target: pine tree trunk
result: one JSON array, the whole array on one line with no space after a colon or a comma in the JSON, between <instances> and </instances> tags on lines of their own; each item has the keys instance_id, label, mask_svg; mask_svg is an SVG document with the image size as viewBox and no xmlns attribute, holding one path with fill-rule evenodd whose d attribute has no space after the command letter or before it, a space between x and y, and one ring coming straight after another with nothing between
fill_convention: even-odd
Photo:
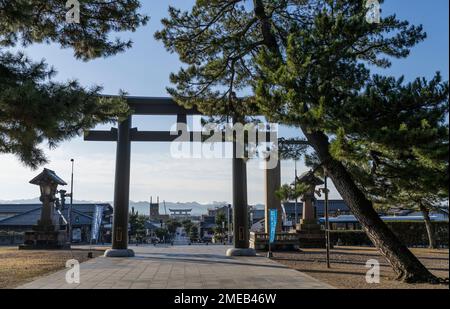
<instances>
[{"instance_id":1,"label":"pine tree trunk","mask_svg":"<svg viewBox=\"0 0 450 309\"><path fill-rule=\"evenodd\" d=\"M426 227L427 234L429 242L429 248L432 249L437 249L436 242L434 235L434 232L431 220L429 215L429 211L424 205L420 204L419 207L422 213L424 218L424 222Z\"/></svg>"},{"instance_id":2,"label":"pine tree trunk","mask_svg":"<svg viewBox=\"0 0 450 309\"><path fill-rule=\"evenodd\" d=\"M423 264L419 261L405 245L401 243L395 235L381 219L374 209L372 202L367 199L364 194L356 185L351 176L342 163L334 159L329 152L329 141L327 136L321 132L308 133L307 128L302 128L307 139L315 150L325 169L328 175L332 180L336 188L355 216L373 243L389 262L401 281L412 283L425 282L438 283L438 279L425 268Z\"/></svg>"}]
</instances>

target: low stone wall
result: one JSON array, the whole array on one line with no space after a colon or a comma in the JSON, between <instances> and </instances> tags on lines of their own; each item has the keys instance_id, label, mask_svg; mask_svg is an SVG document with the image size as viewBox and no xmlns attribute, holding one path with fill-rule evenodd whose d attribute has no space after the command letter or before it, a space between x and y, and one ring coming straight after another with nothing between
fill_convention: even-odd
<instances>
[{"instance_id":1,"label":"low stone wall","mask_svg":"<svg viewBox=\"0 0 450 309\"><path fill-rule=\"evenodd\" d=\"M275 242L272 246L272 250L291 250L299 246L300 240L299 235L292 233L277 233L275 238ZM260 233L250 232L250 248L257 250L268 250L269 245L269 234L265 233Z\"/></svg>"}]
</instances>

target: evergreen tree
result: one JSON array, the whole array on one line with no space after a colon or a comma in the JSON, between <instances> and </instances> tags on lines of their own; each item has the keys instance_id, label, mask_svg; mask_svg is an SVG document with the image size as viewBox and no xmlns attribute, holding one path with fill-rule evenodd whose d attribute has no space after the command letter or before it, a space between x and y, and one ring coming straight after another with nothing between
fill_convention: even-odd
<instances>
[{"instance_id":1,"label":"evergreen tree","mask_svg":"<svg viewBox=\"0 0 450 309\"><path fill-rule=\"evenodd\" d=\"M280 189L276 192L277 196L280 200L288 202L299 198L303 196L310 188L310 186L304 183L298 182L297 183L293 182L295 183L282 185Z\"/></svg>"},{"instance_id":2,"label":"evergreen tree","mask_svg":"<svg viewBox=\"0 0 450 309\"><path fill-rule=\"evenodd\" d=\"M159 228L155 230L155 235L157 236L160 241L167 240L170 236L170 234L168 230L163 228Z\"/></svg>"},{"instance_id":3,"label":"evergreen tree","mask_svg":"<svg viewBox=\"0 0 450 309\"><path fill-rule=\"evenodd\" d=\"M167 220L166 225L168 231L172 239L173 238L174 238L176 232L178 228L182 226L182 224L176 220L172 219L168 219L170 220Z\"/></svg>"},{"instance_id":4,"label":"evergreen tree","mask_svg":"<svg viewBox=\"0 0 450 309\"><path fill-rule=\"evenodd\" d=\"M181 223L187 235L188 234L189 236L192 227L193 225L192 221L188 219L188 220L181 221L183 222Z\"/></svg>"},{"instance_id":5,"label":"evergreen tree","mask_svg":"<svg viewBox=\"0 0 450 309\"><path fill-rule=\"evenodd\" d=\"M198 241L199 237L198 231L198 227L195 225L193 225L190 230L190 231L189 235L190 239L191 242L195 242Z\"/></svg>"},{"instance_id":6,"label":"evergreen tree","mask_svg":"<svg viewBox=\"0 0 450 309\"><path fill-rule=\"evenodd\" d=\"M110 38L111 32L134 31L149 19L137 12L140 6L139 1L134 0L108 1L80 1L80 23L66 23L66 0L39 1L35 0L18 0L16 1L0 1L0 153L16 154L21 161L32 168L36 168L47 161L43 151L39 146L44 142L52 149L62 141L69 139L98 124L114 121L128 114L128 106L121 97L109 98L100 96L101 88L97 86L86 88L73 81L62 83L51 81L56 72L43 61L34 62L22 53L12 51L14 47L30 45L34 43L57 43L63 48L72 48L77 59L86 60L114 55L131 47L132 42Z\"/></svg>"},{"instance_id":7,"label":"evergreen tree","mask_svg":"<svg viewBox=\"0 0 450 309\"><path fill-rule=\"evenodd\" d=\"M139 212L135 210L132 206L132 210L129 214L129 218L130 230L129 234L135 238L136 242L142 242L142 240L146 237L146 233L145 224L147 220L147 216L139 214Z\"/></svg>"},{"instance_id":8,"label":"evergreen tree","mask_svg":"<svg viewBox=\"0 0 450 309\"><path fill-rule=\"evenodd\" d=\"M356 169L360 169L361 165L348 166L358 152L352 150L345 152L343 140L351 140L363 147L362 152L371 157L368 161L375 167L378 146L388 152L401 150L397 146L418 150L412 160L421 161L420 141L428 133L416 134L417 129L427 123L428 117L442 119L448 108L448 83L442 83L439 74L429 83L422 79L403 86L403 78L396 80L390 77L370 76L369 66L388 67L390 63L389 58L400 58L408 56L410 48L425 38L422 28L399 21L393 15L381 20L380 24L370 24L365 21L366 13L363 1L323 1L316 15L305 25L293 27L287 38L285 57L275 56L281 52L278 43L259 54L260 80L256 90L261 107L269 110L274 119L291 124L298 123L308 140L312 145L321 164L375 245L380 248L398 274L399 278L409 282L439 282L394 235L380 219L373 209L373 195L361 185L367 174L367 169L361 173L352 173ZM429 131L437 130L439 149L433 155L443 156L442 149L446 146L442 138L448 130L433 122ZM408 126L401 122L396 122L394 115L411 123L409 134L402 134ZM388 179L399 172L395 166L386 174ZM376 189L383 197L387 192L380 192L383 187L376 185ZM402 162L409 170L414 164ZM419 170L415 170L418 177L425 176ZM386 182L387 186L392 186L392 182ZM395 124L401 128L395 130ZM394 146L398 139L402 141ZM442 178L442 172L437 178Z\"/></svg>"},{"instance_id":9,"label":"evergreen tree","mask_svg":"<svg viewBox=\"0 0 450 309\"><path fill-rule=\"evenodd\" d=\"M289 0L277 1L253 0L252 6L242 0L198 1L188 13L170 7L170 18L163 20L164 29L156 33L156 38L161 39L169 51L177 53L186 65L178 74L172 74L171 80L177 86L168 90L179 103L189 107L194 105L207 114L228 113L232 104L244 112L255 107L270 120L300 127L320 164L373 242L390 263L400 279L409 282L434 282L438 281L398 239L380 218L374 209L371 194L362 188L368 178L366 170L358 175L350 156L359 154L343 150L344 141L357 141L366 146L375 143L389 151L395 151L396 137L412 147L418 143L412 135L408 137L385 131L382 120L387 122L392 115L399 115L411 122L410 131L418 122L408 117L421 118L415 114L418 110L433 109L439 115L448 95L448 86L437 77L429 82L424 81L403 85L403 79L395 80L389 77L371 76L370 66L389 67L391 58L406 58L411 48L426 37L421 26L413 26L392 16L385 17L377 24L367 23L365 2L360 0L321 0L317 1ZM255 96L240 96L248 89L254 89ZM396 124L391 121L389 128ZM430 122L431 130L436 129ZM238 96L243 99L232 99Z\"/></svg>"},{"instance_id":10,"label":"evergreen tree","mask_svg":"<svg viewBox=\"0 0 450 309\"><path fill-rule=\"evenodd\" d=\"M226 217L224 212L220 211L216 213L215 220L214 236L215 240L219 242L223 242L225 238L226 232L225 226L226 224Z\"/></svg>"}]
</instances>

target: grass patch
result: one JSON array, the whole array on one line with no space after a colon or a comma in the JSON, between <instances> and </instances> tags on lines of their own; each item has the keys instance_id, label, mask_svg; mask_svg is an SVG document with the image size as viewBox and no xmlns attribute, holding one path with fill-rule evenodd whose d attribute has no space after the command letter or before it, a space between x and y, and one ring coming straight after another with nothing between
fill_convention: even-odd
<instances>
[{"instance_id":1,"label":"grass patch","mask_svg":"<svg viewBox=\"0 0 450 309\"><path fill-rule=\"evenodd\" d=\"M14 288L31 281L35 278L55 272L65 268L66 260L75 259L81 263L88 260L88 254L89 250L82 249L64 250L38 250L34 251L22 250L18 250L17 247L0 247L0 289L10 288ZM102 255L105 250L92 250L94 257Z\"/></svg>"}]
</instances>

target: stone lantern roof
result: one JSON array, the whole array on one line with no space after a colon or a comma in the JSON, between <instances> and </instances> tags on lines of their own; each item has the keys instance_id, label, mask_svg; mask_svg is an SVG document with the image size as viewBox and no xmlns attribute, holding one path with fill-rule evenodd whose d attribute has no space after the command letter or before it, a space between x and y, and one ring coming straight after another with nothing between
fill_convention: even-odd
<instances>
[{"instance_id":1,"label":"stone lantern roof","mask_svg":"<svg viewBox=\"0 0 450 309\"><path fill-rule=\"evenodd\" d=\"M307 185L316 186L322 185L324 184L323 180L316 176L315 176L313 171L308 171L310 172L306 172L298 177L297 180L300 183L309 184Z\"/></svg>"},{"instance_id":2,"label":"stone lantern roof","mask_svg":"<svg viewBox=\"0 0 450 309\"><path fill-rule=\"evenodd\" d=\"M40 185L43 183L50 183L60 185L67 185L67 183L58 176L57 176L55 172L51 170L45 168L42 173L41 173L30 181L30 184L36 185Z\"/></svg>"}]
</instances>

